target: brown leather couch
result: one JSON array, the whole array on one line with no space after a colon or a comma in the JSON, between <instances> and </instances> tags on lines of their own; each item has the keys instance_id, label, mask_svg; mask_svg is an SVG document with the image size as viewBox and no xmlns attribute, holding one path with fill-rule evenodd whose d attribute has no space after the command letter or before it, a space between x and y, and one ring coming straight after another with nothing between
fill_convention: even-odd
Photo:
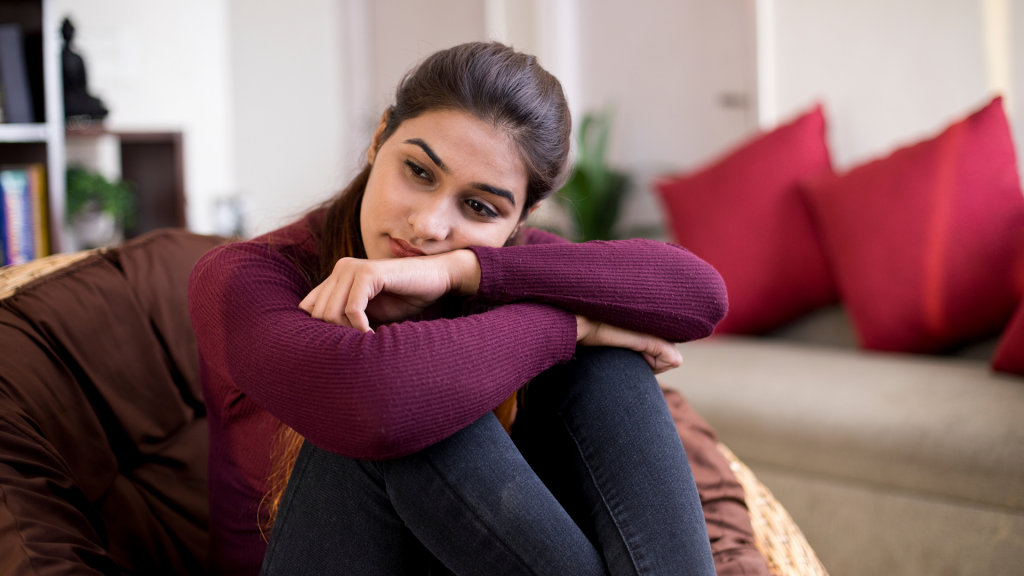
<instances>
[{"instance_id":1,"label":"brown leather couch","mask_svg":"<svg viewBox=\"0 0 1024 576\"><path fill-rule=\"evenodd\" d=\"M196 346L187 311L186 288L191 268L201 255L224 239L171 230L155 232L103 253L95 253L19 287L15 293L0 300L0 575L98 574L205 574L207 570L207 427L199 379ZM768 574L767 566L755 547L742 489L717 448L714 432L673 392L667 397L697 479L719 574Z\"/></svg>"},{"instance_id":2,"label":"brown leather couch","mask_svg":"<svg viewBox=\"0 0 1024 576\"><path fill-rule=\"evenodd\" d=\"M207 431L199 379L196 346L187 312L186 289L188 276L197 258L223 240L176 231L152 233L117 249L90 256L32 282L0 302L0 520L0 574L205 574L208 514L206 501Z\"/></svg>"}]
</instances>

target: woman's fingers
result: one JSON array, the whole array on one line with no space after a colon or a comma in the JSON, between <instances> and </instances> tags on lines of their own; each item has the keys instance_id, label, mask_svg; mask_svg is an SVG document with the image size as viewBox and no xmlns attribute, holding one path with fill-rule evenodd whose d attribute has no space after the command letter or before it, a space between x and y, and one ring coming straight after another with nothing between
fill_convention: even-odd
<instances>
[{"instance_id":1,"label":"woman's fingers","mask_svg":"<svg viewBox=\"0 0 1024 576\"><path fill-rule=\"evenodd\" d=\"M324 287L324 283L317 286L300 302L299 307L308 313L312 313L317 300Z\"/></svg>"},{"instance_id":2,"label":"woman's fingers","mask_svg":"<svg viewBox=\"0 0 1024 576\"><path fill-rule=\"evenodd\" d=\"M582 345L593 346L607 346L625 348L639 352L654 372L659 373L679 366L682 362L682 357L675 345L663 339L651 335L643 334L601 323L594 328L589 330L583 329L585 335L577 341ZM592 322L583 317L577 317L578 331L578 337L581 332L580 326L585 326L587 322Z\"/></svg>"},{"instance_id":3,"label":"woman's fingers","mask_svg":"<svg viewBox=\"0 0 1024 576\"><path fill-rule=\"evenodd\" d=\"M375 274L365 272L365 268L356 273L343 310L344 315L351 326L363 332L372 332L369 320L365 312L370 300L380 292L384 281Z\"/></svg>"},{"instance_id":4,"label":"woman's fingers","mask_svg":"<svg viewBox=\"0 0 1024 576\"><path fill-rule=\"evenodd\" d=\"M324 319L327 306L330 299L334 292L336 286L339 280L337 276L332 274L322 283L318 286L319 292L316 297L309 312L313 318Z\"/></svg>"},{"instance_id":5,"label":"woman's fingers","mask_svg":"<svg viewBox=\"0 0 1024 576\"><path fill-rule=\"evenodd\" d=\"M646 340L645 344L646 346L645 350L641 352L645 357L655 374L680 366L682 362L682 357L675 345L663 339L647 335L642 335Z\"/></svg>"},{"instance_id":6,"label":"woman's fingers","mask_svg":"<svg viewBox=\"0 0 1024 576\"><path fill-rule=\"evenodd\" d=\"M372 332L369 320L365 312L368 302L379 293L382 281L371 267L356 259L342 259L335 265L335 269L329 277L306 296L300 304L301 308L309 312L312 317L334 324L355 328L365 332Z\"/></svg>"},{"instance_id":7,"label":"woman's fingers","mask_svg":"<svg viewBox=\"0 0 1024 576\"><path fill-rule=\"evenodd\" d=\"M653 353L648 351L642 353L655 374L658 374L680 366L682 362L682 357L677 348L669 342L662 341L656 345L657 351Z\"/></svg>"},{"instance_id":8,"label":"woman's fingers","mask_svg":"<svg viewBox=\"0 0 1024 576\"><path fill-rule=\"evenodd\" d=\"M317 300L312 316L330 323L345 326L351 326L343 312L352 283L352 276L347 272L348 264L347 259L341 259L335 266L334 272L324 284L324 288Z\"/></svg>"},{"instance_id":9,"label":"woman's fingers","mask_svg":"<svg viewBox=\"0 0 1024 576\"><path fill-rule=\"evenodd\" d=\"M427 256L399 259L371 260L346 258L338 260L329 278L311 291L300 303L300 307L310 313L312 317L336 324L353 327L365 332L372 331L369 316L373 315L376 322L390 322L402 320L423 310L456 287L451 267L456 265L451 258ZM384 294L390 296L380 301L374 300Z\"/></svg>"}]
</instances>

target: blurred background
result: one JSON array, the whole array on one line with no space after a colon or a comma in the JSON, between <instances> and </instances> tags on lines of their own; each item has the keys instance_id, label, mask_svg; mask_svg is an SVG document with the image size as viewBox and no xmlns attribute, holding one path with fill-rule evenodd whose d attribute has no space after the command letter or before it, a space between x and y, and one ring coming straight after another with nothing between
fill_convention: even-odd
<instances>
[{"instance_id":1,"label":"blurred background","mask_svg":"<svg viewBox=\"0 0 1024 576\"><path fill-rule=\"evenodd\" d=\"M759 129L772 127L821 101L830 120L829 143L838 170L932 134L996 92L1005 93L1017 134L1024 130L1024 7L1012 0L440 0L181 0L174 2L151 0L52 0L57 18L69 17L77 28L75 43L89 70L89 90L110 109L104 125L109 132L181 132L186 223L194 231L255 234L282 224L342 187L361 161L371 132L402 74L429 52L466 41L497 38L533 54L563 82L577 121L584 112L613 109L608 162L632 177L618 227L657 236L664 227L661 211L648 190L653 175L697 168Z\"/></svg>"}]
</instances>

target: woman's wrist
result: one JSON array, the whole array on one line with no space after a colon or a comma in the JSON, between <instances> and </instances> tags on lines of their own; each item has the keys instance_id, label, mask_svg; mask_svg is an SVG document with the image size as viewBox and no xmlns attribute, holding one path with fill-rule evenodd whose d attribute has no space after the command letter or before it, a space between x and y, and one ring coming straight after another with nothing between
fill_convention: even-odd
<instances>
[{"instance_id":1,"label":"woman's wrist","mask_svg":"<svg viewBox=\"0 0 1024 576\"><path fill-rule=\"evenodd\" d=\"M450 259L452 278L452 291L463 296L470 296L475 295L479 288L481 277L481 270L479 262L476 256L470 249L460 249L451 252L446 255Z\"/></svg>"},{"instance_id":2,"label":"woman's wrist","mask_svg":"<svg viewBox=\"0 0 1024 576\"><path fill-rule=\"evenodd\" d=\"M577 336L576 341L579 342L591 335L591 333L595 330L597 325L595 322L584 316L577 314L575 316L577 324Z\"/></svg>"}]
</instances>

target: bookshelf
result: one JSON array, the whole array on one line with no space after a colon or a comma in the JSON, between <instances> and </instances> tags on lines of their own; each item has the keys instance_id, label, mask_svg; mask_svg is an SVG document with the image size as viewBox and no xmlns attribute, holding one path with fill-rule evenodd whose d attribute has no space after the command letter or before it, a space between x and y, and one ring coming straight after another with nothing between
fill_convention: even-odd
<instances>
[{"instance_id":1,"label":"bookshelf","mask_svg":"<svg viewBox=\"0 0 1024 576\"><path fill-rule=\"evenodd\" d=\"M136 206L136 225L124 231L126 240L156 228L171 227L185 227L184 154L183 133L176 131L110 131L98 124L69 128L66 133L66 163L72 166L80 166L101 174L109 179L129 182L135 194Z\"/></svg>"},{"instance_id":2,"label":"bookshelf","mask_svg":"<svg viewBox=\"0 0 1024 576\"><path fill-rule=\"evenodd\" d=\"M3 0L0 4L0 24L16 23L20 25L25 36L41 34L40 47L30 46L28 50L39 50L42 54L25 54L28 63L30 75L41 75L43 87L42 103L43 110L35 110L39 122L22 124L0 123L0 164L17 163L42 163L46 165L50 243L51 252L61 251L63 236L65 197L65 133L61 63L60 19L52 0ZM34 100L40 102L37 94Z\"/></svg>"}]
</instances>

